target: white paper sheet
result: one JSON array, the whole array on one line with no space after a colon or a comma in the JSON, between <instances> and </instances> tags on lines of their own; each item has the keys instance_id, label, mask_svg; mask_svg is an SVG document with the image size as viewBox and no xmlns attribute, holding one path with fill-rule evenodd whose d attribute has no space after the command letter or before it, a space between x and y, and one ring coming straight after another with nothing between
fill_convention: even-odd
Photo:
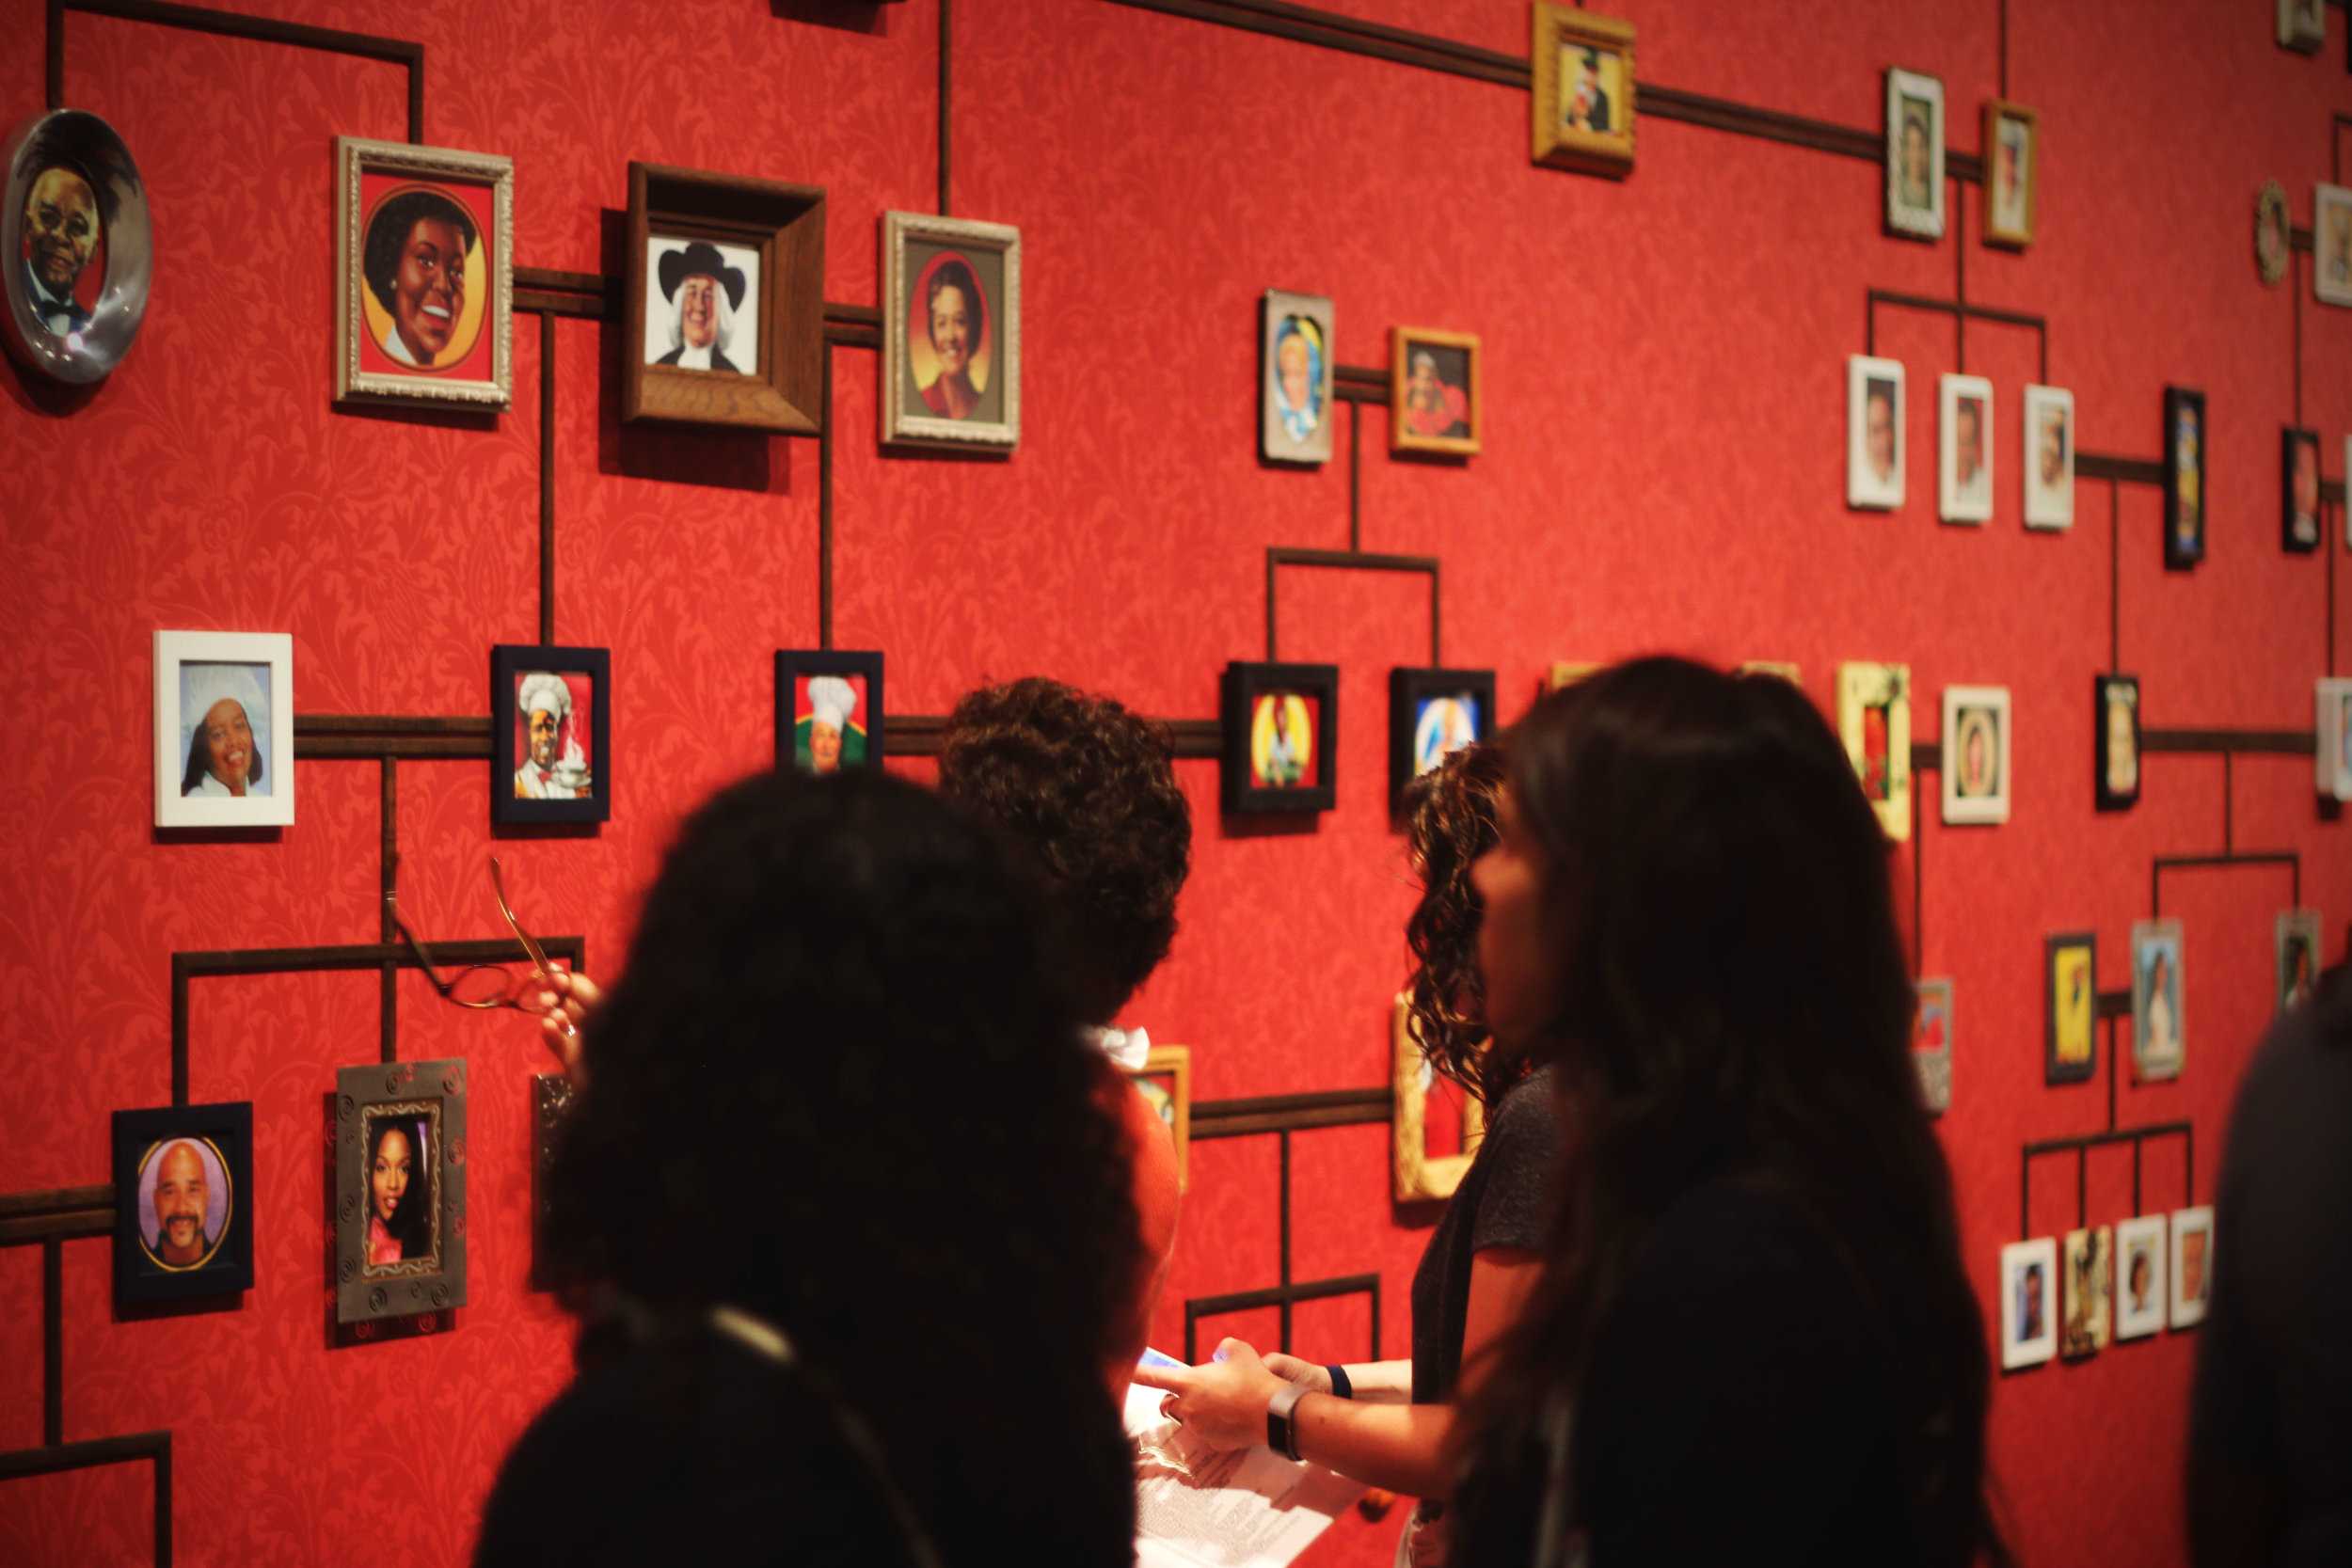
<instances>
[{"instance_id":1,"label":"white paper sheet","mask_svg":"<svg viewBox=\"0 0 2352 1568\"><path fill-rule=\"evenodd\" d=\"M1364 1489L1361 1485L1316 1465L1294 1463L1262 1446L1218 1453L1206 1449L1158 1412L1162 1391L1131 1384L1123 1409L1126 1429L1135 1451L1137 1496L1136 1562L1143 1568L1282 1568L1299 1556Z\"/></svg>"}]
</instances>

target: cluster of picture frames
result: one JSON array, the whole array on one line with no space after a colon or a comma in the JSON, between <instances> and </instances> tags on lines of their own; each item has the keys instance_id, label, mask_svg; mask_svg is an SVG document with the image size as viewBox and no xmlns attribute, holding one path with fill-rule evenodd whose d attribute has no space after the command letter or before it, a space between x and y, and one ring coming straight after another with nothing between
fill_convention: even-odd
<instances>
[{"instance_id":1,"label":"cluster of picture frames","mask_svg":"<svg viewBox=\"0 0 2352 1568\"><path fill-rule=\"evenodd\" d=\"M1339 671L1336 665L1233 661L1225 671L1221 685L1221 801L1224 812L1236 815L1329 811L1336 801ZM1495 729L1494 671L1398 667L1391 671L1389 800L1392 811L1401 810L1411 781L1434 768L1451 752L1489 737Z\"/></svg>"},{"instance_id":2,"label":"cluster of picture frames","mask_svg":"<svg viewBox=\"0 0 2352 1568\"><path fill-rule=\"evenodd\" d=\"M2193 1327L2203 1320L2211 1291L2215 1219L2210 1207L2194 1207L2069 1232L2063 1239L2063 1270L2058 1237L2045 1237L2006 1244L2000 1254L2001 1365L2006 1371L2040 1365L2058 1355L2074 1361L2094 1355L2113 1342Z\"/></svg>"},{"instance_id":3,"label":"cluster of picture frames","mask_svg":"<svg viewBox=\"0 0 2352 1568\"><path fill-rule=\"evenodd\" d=\"M1335 306L1327 297L1268 289L1262 298L1260 329L1260 451L1268 463L1311 467L1328 462L1333 453ZM1391 329L1391 451L1468 456L1481 451L1484 409L1480 339L1475 335L1431 328L1397 326Z\"/></svg>"}]
</instances>

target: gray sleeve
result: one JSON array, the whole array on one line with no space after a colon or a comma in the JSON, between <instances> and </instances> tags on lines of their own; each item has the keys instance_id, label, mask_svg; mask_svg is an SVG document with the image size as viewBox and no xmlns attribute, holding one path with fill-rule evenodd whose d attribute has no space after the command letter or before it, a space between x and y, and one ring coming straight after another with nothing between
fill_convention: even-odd
<instances>
[{"instance_id":1,"label":"gray sleeve","mask_svg":"<svg viewBox=\"0 0 2352 1568\"><path fill-rule=\"evenodd\" d=\"M1471 1231L1472 1253L1497 1247L1541 1251L1551 1243L1564 1141L1548 1072L1522 1082L1507 1093L1492 1117L1479 1159L1489 1167L1478 1201Z\"/></svg>"}]
</instances>

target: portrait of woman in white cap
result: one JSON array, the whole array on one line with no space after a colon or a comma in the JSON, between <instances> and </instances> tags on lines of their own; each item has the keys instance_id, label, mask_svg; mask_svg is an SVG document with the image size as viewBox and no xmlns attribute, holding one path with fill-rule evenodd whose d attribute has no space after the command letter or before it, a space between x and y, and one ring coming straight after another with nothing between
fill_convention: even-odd
<instances>
[{"instance_id":1,"label":"portrait of woman in white cap","mask_svg":"<svg viewBox=\"0 0 2352 1568\"><path fill-rule=\"evenodd\" d=\"M808 678L805 700L794 724L794 758L801 770L819 774L836 772L846 766L863 766L866 756L865 725L851 721L859 710L859 689L850 678L837 675L818 675Z\"/></svg>"},{"instance_id":2,"label":"portrait of woman in white cap","mask_svg":"<svg viewBox=\"0 0 2352 1568\"><path fill-rule=\"evenodd\" d=\"M517 676L516 713L523 731L523 759L513 777L514 798L525 800L587 799L593 796L593 774L574 721L574 701L569 683L559 673L536 670Z\"/></svg>"},{"instance_id":3,"label":"portrait of woman in white cap","mask_svg":"<svg viewBox=\"0 0 2352 1568\"><path fill-rule=\"evenodd\" d=\"M186 760L181 784L182 796L220 797L267 796L271 793L263 747L270 731L266 667L191 662L182 666L182 726Z\"/></svg>"}]
</instances>

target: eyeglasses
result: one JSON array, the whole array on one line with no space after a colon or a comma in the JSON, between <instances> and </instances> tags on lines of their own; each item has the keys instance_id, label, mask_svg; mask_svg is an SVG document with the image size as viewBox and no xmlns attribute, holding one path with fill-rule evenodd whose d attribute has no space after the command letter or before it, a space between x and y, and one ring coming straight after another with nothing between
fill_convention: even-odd
<instances>
[{"instance_id":1,"label":"eyeglasses","mask_svg":"<svg viewBox=\"0 0 2352 1568\"><path fill-rule=\"evenodd\" d=\"M535 997L541 990L554 991L553 968L541 945L520 925L504 893L501 863L495 856L489 862L490 877L500 911L532 964L531 972L518 973L504 964L485 962L468 965L446 977L399 914L395 892L385 895L386 909L396 929L411 950L427 980L447 1003L470 1009L507 1007L535 1015L544 1013ZM555 1015L563 1034L574 1033L568 1019L559 1010Z\"/></svg>"}]
</instances>

